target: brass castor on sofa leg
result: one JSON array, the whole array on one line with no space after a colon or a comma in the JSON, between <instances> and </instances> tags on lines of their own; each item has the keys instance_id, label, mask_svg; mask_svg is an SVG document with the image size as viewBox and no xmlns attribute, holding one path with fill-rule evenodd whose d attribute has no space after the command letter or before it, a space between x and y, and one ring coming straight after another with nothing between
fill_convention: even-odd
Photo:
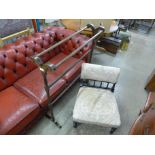
<instances>
[{"instance_id":1,"label":"brass castor on sofa leg","mask_svg":"<svg viewBox=\"0 0 155 155\"><path fill-rule=\"evenodd\" d=\"M110 133L111 134L113 134L116 130L118 128L111 128Z\"/></svg>"},{"instance_id":2,"label":"brass castor on sofa leg","mask_svg":"<svg viewBox=\"0 0 155 155\"><path fill-rule=\"evenodd\" d=\"M54 111L50 108L48 112L46 113L46 117L50 119L58 128L62 128L62 127L55 119L53 112Z\"/></svg>"},{"instance_id":3,"label":"brass castor on sofa leg","mask_svg":"<svg viewBox=\"0 0 155 155\"><path fill-rule=\"evenodd\" d=\"M78 124L77 122L73 122L73 127L76 128L77 128Z\"/></svg>"}]
</instances>

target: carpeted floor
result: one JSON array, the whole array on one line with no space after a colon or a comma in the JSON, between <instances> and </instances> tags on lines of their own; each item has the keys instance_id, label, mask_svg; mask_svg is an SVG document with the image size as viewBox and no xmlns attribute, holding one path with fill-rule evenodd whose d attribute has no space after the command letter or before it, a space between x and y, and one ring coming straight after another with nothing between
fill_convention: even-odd
<instances>
[{"instance_id":1,"label":"carpeted floor","mask_svg":"<svg viewBox=\"0 0 155 155\"><path fill-rule=\"evenodd\" d=\"M155 34L153 29L150 34L144 34L137 32L131 32L131 41L127 52L119 52L116 56L103 52L101 52L95 49L93 56L92 63L96 64L100 64L108 66L115 66L121 68L121 72L120 76L115 92L117 99L122 123L120 127L116 130L115 134L123 135L128 133L135 119L136 119L140 109L143 107L146 101L148 93L144 89L147 79L151 72L155 66ZM54 112L58 121L62 124L62 128L60 129L55 126L51 121L44 117L33 126L31 130L29 130L27 134L33 134L37 135L44 134L44 135L51 134L58 134L60 135L65 134L69 135L71 134L82 135L80 134L89 135L105 135L109 134L110 129L101 127L82 124L75 130L72 126L72 113L75 101L79 86L78 81L57 103L54 108Z\"/></svg>"}]
</instances>

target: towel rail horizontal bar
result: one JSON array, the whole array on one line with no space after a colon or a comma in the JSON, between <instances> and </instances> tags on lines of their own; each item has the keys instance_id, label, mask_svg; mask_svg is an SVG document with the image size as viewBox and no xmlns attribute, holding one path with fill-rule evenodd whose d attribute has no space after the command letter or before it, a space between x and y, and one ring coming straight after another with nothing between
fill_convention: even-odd
<instances>
[{"instance_id":1,"label":"towel rail horizontal bar","mask_svg":"<svg viewBox=\"0 0 155 155\"><path fill-rule=\"evenodd\" d=\"M77 62L76 62L68 68L59 76L58 77L57 79L52 82L52 83L48 85L49 89L51 87L59 80L70 70L73 68L75 67L73 66L75 66L81 61L82 61L83 58L91 52L91 50L90 50L84 54L80 59L79 58Z\"/></svg>"},{"instance_id":2,"label":"towel rail horizontal bar","mask_svg":"<svg viewBox=\"0 0 155 155\"><path fill-rule=\"evenodd\" d=\"M63 43L70 39L84 30L88 28L91 28L93 32L95 29L95 27L91 24L86 24L88 25L84 27L78 31L65 38L57 43L46 49L40 53L37 54L33 56L32 55L32 59L34 59L34 62L37 58L38 57L39 57L43 55L52 50Z\"/></svg>"},{"instance_id":3,"label":"towel rail horizontal bar","mask_svg":"<svg viewBox=\"0 0 155 155\"><path fill-rule=\"evenodd\" d=\"M104 30L100 30L99 32L92 37L82 45L76 49L71 53L59 62L56 64L48 64L48 66L51 70L55 70L66 61L71 57L75 55L77 53L83 48L90 42L99 36L103 31Z\"/></svg>"}]
</instances>

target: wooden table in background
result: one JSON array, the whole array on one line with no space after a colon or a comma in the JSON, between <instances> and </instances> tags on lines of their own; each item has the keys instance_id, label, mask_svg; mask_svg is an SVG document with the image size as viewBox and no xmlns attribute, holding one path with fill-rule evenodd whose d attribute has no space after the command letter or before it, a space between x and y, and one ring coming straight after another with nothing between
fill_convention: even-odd
<instances>
[{"instance_id":1,"label":"wooden table in background","mask_svg":"<svg viewBox=\"0 0 155 155\"><path fill-rule=\"evenodd\" d=\"M89 23L93 24L94 26L98 27L101 26L99 25L104 26L105 30L104 34L110 34L116 31L117 31L118 27L116 23L113 19L61 19L62 24L68 29L74 30L76 31L83 27L84 27ZM87 29L82 33L91 34L92 34L91 29Z\"/></svg>"}]
</instances>

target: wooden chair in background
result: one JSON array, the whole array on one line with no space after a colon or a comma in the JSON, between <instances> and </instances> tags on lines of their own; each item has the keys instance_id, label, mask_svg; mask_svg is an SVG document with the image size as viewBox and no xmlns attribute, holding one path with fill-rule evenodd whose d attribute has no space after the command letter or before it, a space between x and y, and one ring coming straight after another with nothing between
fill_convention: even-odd
<instances>
[{"instance_id":1,"label":"wooden chair in background","mask_svg":"<svg viewBox=\"0 0 155 155\"><path fill-rule=\"evenodd\" d=\"M19 38L26 36L30 34L30 28L28 28L24 30L10 35L2 38L0 38L0 47L2 47L6 44L14 41Z\"/></svg>"}]
</instances>

